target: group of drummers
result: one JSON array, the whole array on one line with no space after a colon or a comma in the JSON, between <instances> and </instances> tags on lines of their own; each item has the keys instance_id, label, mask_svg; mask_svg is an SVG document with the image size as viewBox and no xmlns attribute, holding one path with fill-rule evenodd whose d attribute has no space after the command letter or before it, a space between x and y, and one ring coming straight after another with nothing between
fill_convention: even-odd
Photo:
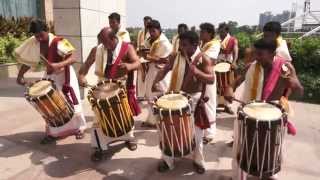
<instances>
[{"instance_id":1,"label":"group of drummers","mask_svg":"<svg viewBox=\"0 0 320 180\"><path fill-rule=\"evenodd\" d=\"M147 102L148 116L142 126L149 128L157 128L162 155L158 167L158 172L165 172L173 169L175 160L187 156L191 157L195 171L200 174L205 173L205 161L203 146L213 140L216 134L216 111L218 106L222 106L227 113L234 114L230 106L234 100L240 103L237 114L237 118L234 122L233 146L234 162L234 179L244 179L250 176L260 179L276 179L281 168L284 132L288 128L288 133L295 134L294 124L287 119L291 111L288 101L289 96L294 92L302 93L303 89L292 64L286 41L281 36L281 25L277 22L269 22L264 26L263 37L253 44L245 68L245 72L235 74L239 52L237 39L230 35L228 24L220 23L217 35L214 26L210 23L203 23L199 26L200 33L190 30L186 24L179 24L177 34L170 42L163 32L160 23L148 16L144 17L144 27L138 34L136 45L132 45L128 31L121 26L119 13L112 13L109 17L109 25L103 28L97 36L98 44L92 48L87 59L82 65L77 74L71 65L76 62L75 49L67 39L48 32L45 22L37 19L31 22L30 31L33 35L14 51L18 61L21 65L17 79L17 83L26 87L25 98L41 115L46 122L46 135L40 143L45 144L73 135L78 139L82 139L87 125L82 109L79 86L88 87L88 98L95 116L91 134L91 144L94 149L92 161L100 161L108 151L109 145L116 141L124 141L129 150L133 151L138 148L134 134L134 122L141 111L139 100ZM25 80L24 75L28 70L37 66L41 61L47 67L44 79L31 82ZM90 85L85 78L93 63L95 67L95 74L99 80L96 85ZM240 97L235 97L234 92L237 88L242 89Z\"/></svg>"}]
</instances>

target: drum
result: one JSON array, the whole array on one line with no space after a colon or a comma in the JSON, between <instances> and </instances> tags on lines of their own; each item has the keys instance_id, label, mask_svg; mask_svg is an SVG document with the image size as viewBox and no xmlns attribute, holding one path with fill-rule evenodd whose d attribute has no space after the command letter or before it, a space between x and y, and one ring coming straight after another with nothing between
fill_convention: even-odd
<instances>
[{"instance_id":1,"label":"drum","mask_svg":"<svg viewBox=\"0 0 320 180\"><path fill-rule=\"evenodd\" d=\"M96 117L98 121L99 126L104 134L109 137L113 138L122 136L126 134L132 130L134 123L133 115L130 108L125 87L120 81L112 80L106 80L100 82L95 86L90 89L88 93L88 99L91 105Z\"/></svg>"},{"instance_id":2,"label":"drum","mask_svg":"<svg viewBox=\"0 0 320 180\"><path fill-rule=\"evenodd\" d=\"M44 79L35 82L29 86L28 86L26 91L25 96L27 100L42 116L45 120L48 125L52 127L60 127L64 125L70 121L74 114L74 110L73 106L69 104L62 92L57 90L55 85L53 81L48 79Z\"/></svg>"},{"instance_id":3,"label":"drum","mask_svg":"<svg viewBox=\"0 0 320 180\"><path fill-rule=\"evenodd\" d=\"M241 169L250 174L264 179L275 174L281 170L282 152L282 145L286 127L287 119L287 115L280 105L274 103L258 102L253 102L239 108L238 115L238 129L239 135L237 141L237 159Z\"/></svg>"},{"instance_id":4,"label":"drum","mask_svg":"<svg viewBox=\"0 0 320 180\"><path fill-rule=\"evenodd\" d=\"M220 61L215 65L214 70L216 74L217 89L217 93L222 96L225 95L226 90L227 92L227 87L230 87L231 83L233 83L234 79L234 75L231 69L231 63L229 62L224 61Z\"/></svg>"},{"instance_id":5,"label":"drum","mask_svg":"<svg viewBox=\"0 0 320 180\"><path fill-rule=\"evenodd\" d=\"M160 148L165 155L175 157L181 157L185 156L189 154L194 150L195 146L195 132L193 119L191 117L190 97L182 92L171 92L161 96L154 100L154 113L160 116L156 124L158 129L160 141Z\"/></svg>"}]
</instances>

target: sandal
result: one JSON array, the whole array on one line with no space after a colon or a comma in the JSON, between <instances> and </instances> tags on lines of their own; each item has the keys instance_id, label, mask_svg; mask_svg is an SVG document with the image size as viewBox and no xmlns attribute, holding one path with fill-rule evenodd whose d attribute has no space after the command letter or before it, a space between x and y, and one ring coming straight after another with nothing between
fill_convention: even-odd
<instances>
[{"instance_id":1,"label":"sandal","mask_svg":"<svg viewBox=\"0 0 320 180\"><path fill-rule=\"evenodd\" d=\"M206 170L205 169L203 166L198 164L194 162L193 164L195 171L199 174L204 174Z\"/></svg>"},{"instance_id":2,"label":"sandal","mask_svg":"<svg viewBox=\"0 0 320 180\"><path fill-rule=\"evenodd\" d=\"M203 137L203 144L206 145L212 142L213 140L213 138Z\"/></svg>"},{"instance_id":3,"label":"sandal","mask_svg":"<svg viewBox=\"0 0 320 180\"><path fill-rule=\"evenodd\" d=\"M130 151L135 151L137 148L137 143L135 142L130 141L126 141L126 143L125 143L127 147Z\"/></svg>"},{"instance_id":4,"label":"sandal","mask_svg":"<svg viewBox=\"0 0 320 180\"><path fill-rule=\"evenodd\" d=\"M162 160L162 161L159 162L158 166L158 170L161 174L162 173L169 171L170 169L166 162Z\"/></svg>"},{"instance_id":5,"label":"sandal","mask_svg":"<svg viewBox=\"0 0 320 180\"><path fill-rule=\"evenodd\" d=\"M97 149L91 156L91 160L94 162L98 162L102 160L103 158L103 152L102 151Z\"/></svg>"},{"instance_id":6,"label":"sandal","mask_svg":"<svg viewBox=\"0 0 320 180\"><path fill-rule=\"evenodd\" d=\"M49 144L56 142L57 138L56 138L52 136L48 136L50 135L46 136L41 140L40 144L44 145Z\"/></svg>"},{"instance_id":7,"label":"sandal","mask_svg":"<svg viewBox=\"0 0 320 180\"><path fill-rule=\"evenodd\" d=\"M78 140L83 139L85 135L84 132L80 131L76 134L75 135L76 139Z\"/></svg>"}]
</instances>

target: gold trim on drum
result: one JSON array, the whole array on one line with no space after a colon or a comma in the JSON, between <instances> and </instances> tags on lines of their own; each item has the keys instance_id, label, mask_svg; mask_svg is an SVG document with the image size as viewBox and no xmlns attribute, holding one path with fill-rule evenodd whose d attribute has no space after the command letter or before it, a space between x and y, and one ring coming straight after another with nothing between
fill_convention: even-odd
<instances>
[{"instance_id":1,"label":"gold trim on drum","mask_svg":"<svg viewBox=\"0 0 320 180\"><path fill-rule=\"evenodd\" d=\"M38 111L45 120L48 125L54 127L58 127L62 126L70 121L74 114L74 109L65 98L63 94L58 90L57 89L55 84L53 80L46 78L41 79L34 82L26 88L25 93L25 97L28 102ZM34 96L30 96L30 89L32 86L41 81L50 81L51 83L49 87L47 87L47 89L46 93L42 94L38 94L38 96L32 95Z\"/></svg>"},{"instance_id":2,"label":"gold trim on drum","mask_svg":"<svg viewBox=\"0 0 320 180\"><path fill-rule=\"evenodd\" d=\"M97 118L100 127L105 135L109 137L118 137L123 135L127 133L132 129L134 124L133 115L131 111L127 96L127 93L125 87L121 82L122 81L109 79L101 81L96 85L89 90L87 97ZM115 95L108 97L98 98L100 97L95 97L94 92L99 87L111 83L116 84L119 88Z\"/></svg>"}]
</instances>

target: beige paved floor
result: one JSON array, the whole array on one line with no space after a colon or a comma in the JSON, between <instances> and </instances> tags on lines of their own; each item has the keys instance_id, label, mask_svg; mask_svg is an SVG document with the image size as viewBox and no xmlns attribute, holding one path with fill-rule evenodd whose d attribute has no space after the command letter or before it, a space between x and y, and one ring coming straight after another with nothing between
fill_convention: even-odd
<instances>
[{"instance_id":1,"label":"beige paved floor","mask_svg":"<svg viewBox=\"0 0 320 180\"><path fill-rule=\"evenodd\" d=\"M136 124L137 129L135 133L139 144L137 151L132 152L124 148L122 144L114 146L104 161L100 163L93 163L89 160L91 151L89 142L90 138L89 134L90 128L86 132L86 137L82 140L78 141L73 137L62 140L53 145L43 146L38 143L44 134L44 122L32 107L27 103L23 97L23 89L14 84L14 78L0 80L0 113L2 117L0 121L0 179L24 179L96 179L119 180L156 180L161 179L176 180L181 179L226 180L231 178L231 148L227 147L226 142L231 141L232 131L232 119L218 119L218 130L217 137L213 143L205 146L205 152L207 164L207 172L203 175L198 175L193 172L191 161L186 159L178 161L175 169L169 173L161 174L156 171L157 165L160 156L156 131L140 128L141 121L146 115L145 111ZM309 180L316 180L320 179L320 117L320 106L300 103L293 103L293 107L296 109L294 121L298 127L298 135L294 137L290 136L286 136L286 150L283 170L280 176L281 179L290 180L302 179ZM87 119L90 127L92 121L92 113L87 103L83 102ZM38 78L38 74L31 74L30 77Z\"/></svg>"}]
</instances>

